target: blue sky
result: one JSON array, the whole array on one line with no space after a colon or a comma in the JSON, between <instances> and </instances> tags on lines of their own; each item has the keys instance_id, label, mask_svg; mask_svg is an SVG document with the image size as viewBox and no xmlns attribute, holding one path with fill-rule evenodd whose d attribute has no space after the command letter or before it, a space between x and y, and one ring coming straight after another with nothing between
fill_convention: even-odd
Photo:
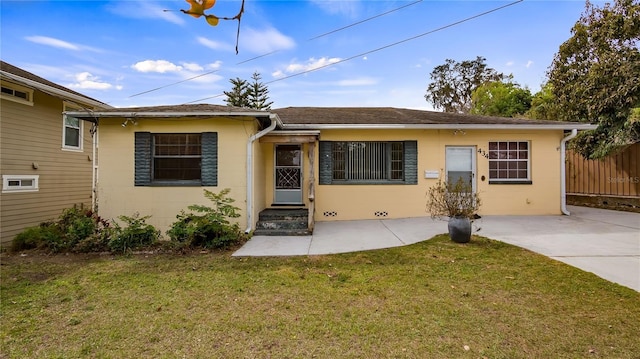
<instances>
[{"instance_id":1,"label":"blue sky","mask_svg":"<svg viewBox=\"0 0 640 359\"><path fill-rule=\"evenodd\" d=\"M202 103L224 104L223 92L231 89L230 78L249 79L257 71L268 88L273 108L293 106L382 106L431 110L432 106L423 99L433 68L449 59L460 61L484 57L489 66L506 74L513 74L514 80L536 92L545 79L545 74L559 46L571 36L570 31L585 7L585 1L476 1L296 0L246 0L238 46L239 54L235 53L237 21L222 21L215 27L208 25L202 17L197 19L179 12L190 8L186 1L56 1L3 0L0 4L0 55L2 60L116 107ZM241 0L219 0L206 14L233 17L240 8ZM604 2L592 1L599 6Z\"/></svg>"}]
</instances>

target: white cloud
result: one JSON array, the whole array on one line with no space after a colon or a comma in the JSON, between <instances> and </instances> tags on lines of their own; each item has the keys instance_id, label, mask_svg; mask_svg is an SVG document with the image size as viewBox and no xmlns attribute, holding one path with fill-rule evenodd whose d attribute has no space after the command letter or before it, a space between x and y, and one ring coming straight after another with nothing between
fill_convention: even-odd
<instances>
[{"instance_id":1,"label":"white cloud","mask_svg":"<svg viewBox=\"0 0 640 359\"><path fill-rule=\"evenodd\" d=\"M236 51L232 45L208 39L204 37L197 37L197 42L204 46L214 50Z\"/></svg>"},{"instance_id":2,"label":"white cloud","mask_svg":"<svg viewBox=\"0 0 640 359\"><path fill-rule=\"evenodd\" d=\"M506 64L506 66L510 67L514 65L514 62L512 61L508 61Z\"/></svg>"},{"instance_id":3,"label":"white cloud","mask_svg":"<svg viewBox=\"0 0 640 359\"><path fill-rule=\"evenodd\" d=\"M325 12L329 14L335 14L346 15L350 17L355 17L359 12L360 5L359 1L330 0L312 0L312 3L316 5Z\"/></svg>"},{"instance_id":4,"label":"white cloud","mask_svg":"<svg viewBox=\"0 0 640 359\"><path fill-rule=\"evenodd\" d=\"M535 63L531 60L529 60L525 66L527 68L529 68Z\"/></svg>"},{"instance_id":5,"label":"white cloud","mask_svg":"<svg viewBox=\"0 0 640 359\"><path fill-rule=\"evenodd\" d=\"M217 61L213 63L207 64L206 67L207 68L211 70L215 70L220 69L222 65L222 61L218 61L220 60Z\"/></svg>"},{"instance_id":6,"label":"white cloud","mask_svg":"<svg viewBox=\"0 0 640 359\"><path fill-rule=\"evenodd\" d=\"M292 38L285 35L273 28L267 28L262 30L258 30L251 28L242 29L242 34L239 41L239 47L258 54L265 54L274 51L288 49L295 47L295 42Z\"/></svg>"},{"instance_id":7,"label":"white cloud","mask_svg":"<svg viewBox=\"0 0 640 359\"><path fill-rule=\"evenodd\" d=\"M318 59L314 58L311 58L304 63L292 63L286 66L285 70L278 70L271 74L275 77L282 77L286 73L297 73L301 72L310 71L331 65L339 62L343 59L337 58L331 58L323 57Z\"/></svg>"},{"instance_id":8,"label":"white cloud","mask_svg":"<svg viewBox=\"0 0 640 359\"><path fill-rule=\"evenodd\" d=\"M184 17L177 8L173 9L168 9L156 3L147 1L117 1L111 3L107 9L114 14L124 17L138 19L159 19L176 24L181 25L185 23ZM188 3L184 5L188 7Z\"/></svg>"},{"instance_id":9,"label":"white cloud","mask_svg":"<svg viewBox=\"0 0 640 359\"><path fill-rule=\"evenodd\" d=\"M24 39L32 42L53 47L78 51L81 49L80 46L58 39L53 38L44 36L29 36Z\"/></svg>"},{"instance_id":10,"label":"white cloud","mask_svg":"<svg viewBox=\"0 0 640 359\"><path fill-rule=\"evenodd\" d=\"M160 73L175 72L180 72L184 67L177 65L165 60L145 60L137 63L131 66L131 67L137 71L145 73L152 72Z\"/></svg>"},{"instance_id":11,"label":"white cloud","mask_svg":"<svg viewBox=\"0 0 640 359\"><path fill-rule=\"evenodd\" d=\"M362 78L351 79L338 81L338 86L368 86L375 85L379 82L375 79L366 77L362 77Z\"/></svg>"},{"instance_id":12,"label":"white cloud","mask_svg":"<svg viewBox=\"0 0 640 359\"><path fill-rule=\"evenodd\" d=\"M75 75L75 82L67 85L67 87L74 89L93 90L107 90L113 88L115 87L112 84L105 82L101 81L99 77L95 76L88 72L82 72ZM115 86L116 89L120 90L123 87L119 86Z\"/></svg>"},{"instance_id":13,"label":"white cloud","mask_svg":"<svg viewBox=\"0 0 640 359\"><path fill-rule=\"evenodd\" d=\"M182 65L186 70L195 72L204 70L204 68L200 65L196 63L191 63L183 62Z\"/></svg>"},{"instance_id":14,"label":"white cloud","mask_svg":"<svg viewBox=\"0 0 640 359\"><path fill-rule=\"evenodd\" d=\"M103 52L103 50L96 48L88 46L71 43L66 41L50 37L44 36L28 36L24 38L31 42L62 49L77 51L86 50L96 52Z\"/></svg>"},{"instance_id":15,"label":"white cloud","mask_svg":"<svg viewBox=\"0 0 640 359\"><path fill-rule=\"evenodd\" d=\"M203 65L193 62L182 62L178 65L166 60L146 60L135 63L130 67L135 70L144 73L159 73L163 74L168 73L174 74L185 80L195 83L211 83L219 81L221 77L212 73L216 72L221 66L223 62L219 61Z\"/></svg>"}]
</instances>

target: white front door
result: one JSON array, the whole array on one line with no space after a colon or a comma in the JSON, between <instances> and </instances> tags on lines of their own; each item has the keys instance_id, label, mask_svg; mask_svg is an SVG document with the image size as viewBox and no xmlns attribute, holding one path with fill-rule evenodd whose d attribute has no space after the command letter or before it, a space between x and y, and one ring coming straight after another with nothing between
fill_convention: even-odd
<instances>
[{"instance_id":1,"label":"white front door","mask_svg":"<svg viewBox=\"0 0 640 359\"><path fill-rule=\"evenodd\" d=\"M475 146L447 146L446 149L445 165L446 169L446 180L450 183L454 184L461 178L466 182L471 184L473 192L476 192L476 183L475 179L476 165Z\"/></svg>"},{"instance_id":2,"label":"white front door","mask_svg":"<svg viewBox=\"0 0 640 359\"><path fill-rule=\"evenodd\" d=\"M302 204L302 150L299 144L275 145L275 177L274 181L275 187L274 204L293 204L297 205Z\"/></svg>"}]
</instances>

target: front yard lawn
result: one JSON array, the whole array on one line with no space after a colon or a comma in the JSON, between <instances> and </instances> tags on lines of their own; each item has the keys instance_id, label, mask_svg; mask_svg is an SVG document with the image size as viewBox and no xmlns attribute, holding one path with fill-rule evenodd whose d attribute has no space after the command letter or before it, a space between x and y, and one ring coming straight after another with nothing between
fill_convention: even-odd
<instances>
[{"instance_id":1,"label":"front yard lawn","mask_svg":"<svg viewBox=\"0 0 640 359\"><path fill-rule=\"evenodd\" d=\"M0 358L638 358L640 351L640 293L532 252L482 237L474 237L469 244L459 245L442 235L411 246L337 255L273 258L234 258L230 253L196 253L185 255L141 254L127 256L95 255L1 255Z\"/></svg>"}]
</instances>

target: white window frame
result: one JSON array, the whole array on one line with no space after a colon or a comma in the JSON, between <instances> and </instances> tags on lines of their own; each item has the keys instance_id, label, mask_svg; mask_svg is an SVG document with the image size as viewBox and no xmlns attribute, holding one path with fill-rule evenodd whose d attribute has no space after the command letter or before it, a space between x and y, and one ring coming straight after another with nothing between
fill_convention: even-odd
<instances>
[{"instance_id":1,"label":"white window frame","mask_svg":"<svg viewBox=\"0 0 640 359\"><path fill-rule=\"evenodd\" d=\"M503 152L507 152L507 158L492 158L492 151L490 148L488 152L489 158L489 166L492 162L501 163L499 162L508 163L516 163L526 161L526 170L527 178L510 178L492 177L491 174L492 168L489 169L489 184L507 184L511 183L518 184L531 184L531 158L532 152L531 145L531 141L527 140L497 140L493 141L489 141L489 148L492 143L503 143L507 143L507 149L503 150L497 149L498 153ZM520 158L519 152L525 152L519 149L511 150L508 149L510 143L517 143L516 147L519 147L519 143L527 143L527 148L526 152L527 154L527 159ZM516 158L509 158L509 152L516 152Z\"/></svg>"},{"instance_id":2,"label":"white window frame","mask_svg":"<svg viewBox=\"0 0 640 359\"><path fill-rule=\"evenodd\" d=\"M0 98L15 102L26 105L33 106L33 89L21 86L16 84L3 82L1 86L3 91L0 92ZM26 99L20 96L16 96L16 92L20 92L26 94ZM12 93L6 93L4 89L8 89L7 90Z\"/></svg>"},{"instance_id":3,"label":"white window frame","mask_svg":"<svg viewBox=\"0 0 640 359\"><path fill-rule=\"evenodd\" d=\"M27 192L35 192L39 191L39 175L2 175L2 183L3 181L2 193ZM29 185L25 184L30 181ZM17 181L19 184L15 185Z\"/></svg>"},{"instance_id":4,"label":"white window frame","mask_svg":"<svg viewBox=\"0 0 640 359\"><path fill-rule=\"evenodd\" d=\"M67 121L67 115L63 115L62 122L62 149L64 150L79 151L83 151L83 145L84 121L79 119L78 120L78 126L77 130L79 131L78 138L78 146L71 146L66 144L66 131L67 127L76 128L71 126L67 126L66 119ZM66 103L64 106L64 111L79 111L79 109L68 106Z\"/></svg>"}]
</instances>

